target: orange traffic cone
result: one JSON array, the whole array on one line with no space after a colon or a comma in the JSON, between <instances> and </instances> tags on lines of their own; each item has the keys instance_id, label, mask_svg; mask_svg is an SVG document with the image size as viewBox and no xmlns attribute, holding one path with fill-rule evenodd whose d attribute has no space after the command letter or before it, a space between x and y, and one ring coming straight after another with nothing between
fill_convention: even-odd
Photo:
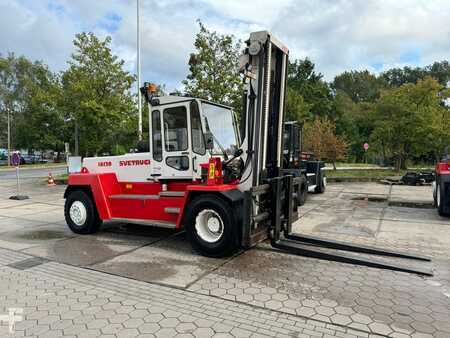
<instances>
[{"instance_id":1,"label":"orange traffic cone","mask_svg":"<svg viewBox=\"0 0 450 338\"><path fill-rule=\"evenodd\" d=\"M51 173L49 173L48 178L48 186L54 186L56 185L54 181L53 177Z\"/></svg>"}]
</instances>

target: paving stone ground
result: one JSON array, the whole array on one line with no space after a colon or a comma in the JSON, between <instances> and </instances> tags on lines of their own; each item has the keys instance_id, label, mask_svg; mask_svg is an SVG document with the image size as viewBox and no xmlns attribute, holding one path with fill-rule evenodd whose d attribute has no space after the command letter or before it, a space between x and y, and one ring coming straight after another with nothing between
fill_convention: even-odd
<instances>
[{"instance_id":1,"label":"paving stone ground","mask_svg":"<svg viewBox=\"0 0 450 338\"><path fill-rule=\"evenodd\" d=\"M408 274L317 260L280 253L264 243L231 259L218 260L201 257L192 252L183 235L172 231L123 225L107 225L95 236L77 236L67 230L62 213L64 187L49 188L35 180L25 180L24 188L31 197L28 201L11 201L6 198L14 192L14 181L2 180L0 184L0 298L0 316L8 313L9 308L23 308L23 321L17 322L14 336L150 336L190 336L207 337L211 336L362 337L382 336L399 337L450 337L450 220L439 217L434 209L391 207L389 201L426 202L431 199L430 187L393 187L374 184L331 184L324 195L309 195L309 201L301 210L301 218L294 225L295 231L309 234L419 253L433 257L432 267L435 274L431 279ZM4 321L0 323L0 336L7 335L8 325Z\"/></svg>"},{"instance_id":2,"label":"paving stone ground","mask_svg":"<svg viewBox=\"0 0 450 338\"><path fill-rule=\"evenodd\" d=\"M16 322L14 337L27 336L70 336L85 337L89 336L140 337L253 337L261 336L282 337L369 337L369 333L361 331L274 311L183 290L138 281L59 263L48 261L36 266L23 270L15 268L16 264L33 258L28 255L0 248L0 313L7 313L10 308L23 308L23 320ZM8 327L3 324L0 328L0 334L8 336Z\"/></svg>"}]
</instances>

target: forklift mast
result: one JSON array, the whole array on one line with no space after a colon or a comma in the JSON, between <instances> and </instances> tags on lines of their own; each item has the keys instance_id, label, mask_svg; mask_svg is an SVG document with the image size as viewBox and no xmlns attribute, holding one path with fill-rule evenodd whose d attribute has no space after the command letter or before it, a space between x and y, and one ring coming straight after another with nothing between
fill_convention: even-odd
<instances>
[{"instance_id":1,"label":"forklift mast","mask_svg":"<svg viewBox=\"0 0 450 338\"><path fill-rule=\"evenodd\" d=\"M264 180L279 176L282 164L283 130L285 103L285 93L287 74L288 48L266 31L253 32L246 42L247 46L240 60L240 64L246 86L243 96L243 117L241 121L242 155L245 165L240 189L244 191L252 187L260 185Z\"/></svg>"}]
</instances>

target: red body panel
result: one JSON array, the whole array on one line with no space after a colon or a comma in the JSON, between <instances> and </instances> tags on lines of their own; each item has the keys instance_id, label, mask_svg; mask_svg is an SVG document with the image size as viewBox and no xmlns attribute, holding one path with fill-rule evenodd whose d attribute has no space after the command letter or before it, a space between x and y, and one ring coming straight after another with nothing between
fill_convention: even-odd
<instances>
[{"instance_id":1,"label":"red body panel","mask_svg":"<svg viewBox=\"0 0 450 338\"><path fill-rule=\"evenodd\" d=\"M118 182L115 173L109 173L93 174L89 173L80 173L76 174L70 174L68 182L69 186L90 186L99 215L102 220L110 220L113 218L121 218L152 221L165 222L176 224L176 228L182 228L182 221L189 198L190 192L199 192L203 191L208 193L221 192L237 189L237 185L229 184L208 185L190 181L184 181L170 182L166 184L168 192L184 192L184 196L158 196L162 191L162 184L158 182ZM166 208L175 209L179 209L179 213L167 212Z\"/></svg>"},{"instance_id":2,"label":"red body panel","mask_svg":"<svg viewBox=\"0 0 450 338\"><path fill-rule=\"evenodd\" d=\"M68 184L70 186L74 186L78 185L85 186L90 186L99 215L102 220L108 220L112 218L111 211L109 205L108 196L120 193L120 186L114 173L93 174L87 173L78 173L69 175Z\"/></svg>"},{"instance_id":3,"label":"red body panel","mask_svg":"<svg viewBox=\"0 0 450 338\"><path fill-rule=\"evenodd\" d=\"M182 208L184 199L183 197L161 197L158 199L146 199L142 200L138 199L110 199L110 206L114 218L136 219L141 220L165 222L176 224L177 222L178 214L174 213L167 213L164 208Z\"/></svg>"}]
</instances>

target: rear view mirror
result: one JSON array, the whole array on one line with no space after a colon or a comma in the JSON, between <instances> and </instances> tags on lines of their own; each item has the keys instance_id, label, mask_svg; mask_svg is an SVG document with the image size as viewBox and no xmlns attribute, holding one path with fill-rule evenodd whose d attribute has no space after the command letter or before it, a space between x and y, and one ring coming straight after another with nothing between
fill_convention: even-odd
<instances>
[{"instance_id":1,"label":"rear view mirror","mask_svg":"<svg viewBox=\"0 0 450 338\"><path fill-rule=\"evenodd\" d=\"M205 135L205 141L206 149L210 150L214 149L214 138L212 133L210 132L205 132L204 137Z\"/></svg>"}]
</instances>

